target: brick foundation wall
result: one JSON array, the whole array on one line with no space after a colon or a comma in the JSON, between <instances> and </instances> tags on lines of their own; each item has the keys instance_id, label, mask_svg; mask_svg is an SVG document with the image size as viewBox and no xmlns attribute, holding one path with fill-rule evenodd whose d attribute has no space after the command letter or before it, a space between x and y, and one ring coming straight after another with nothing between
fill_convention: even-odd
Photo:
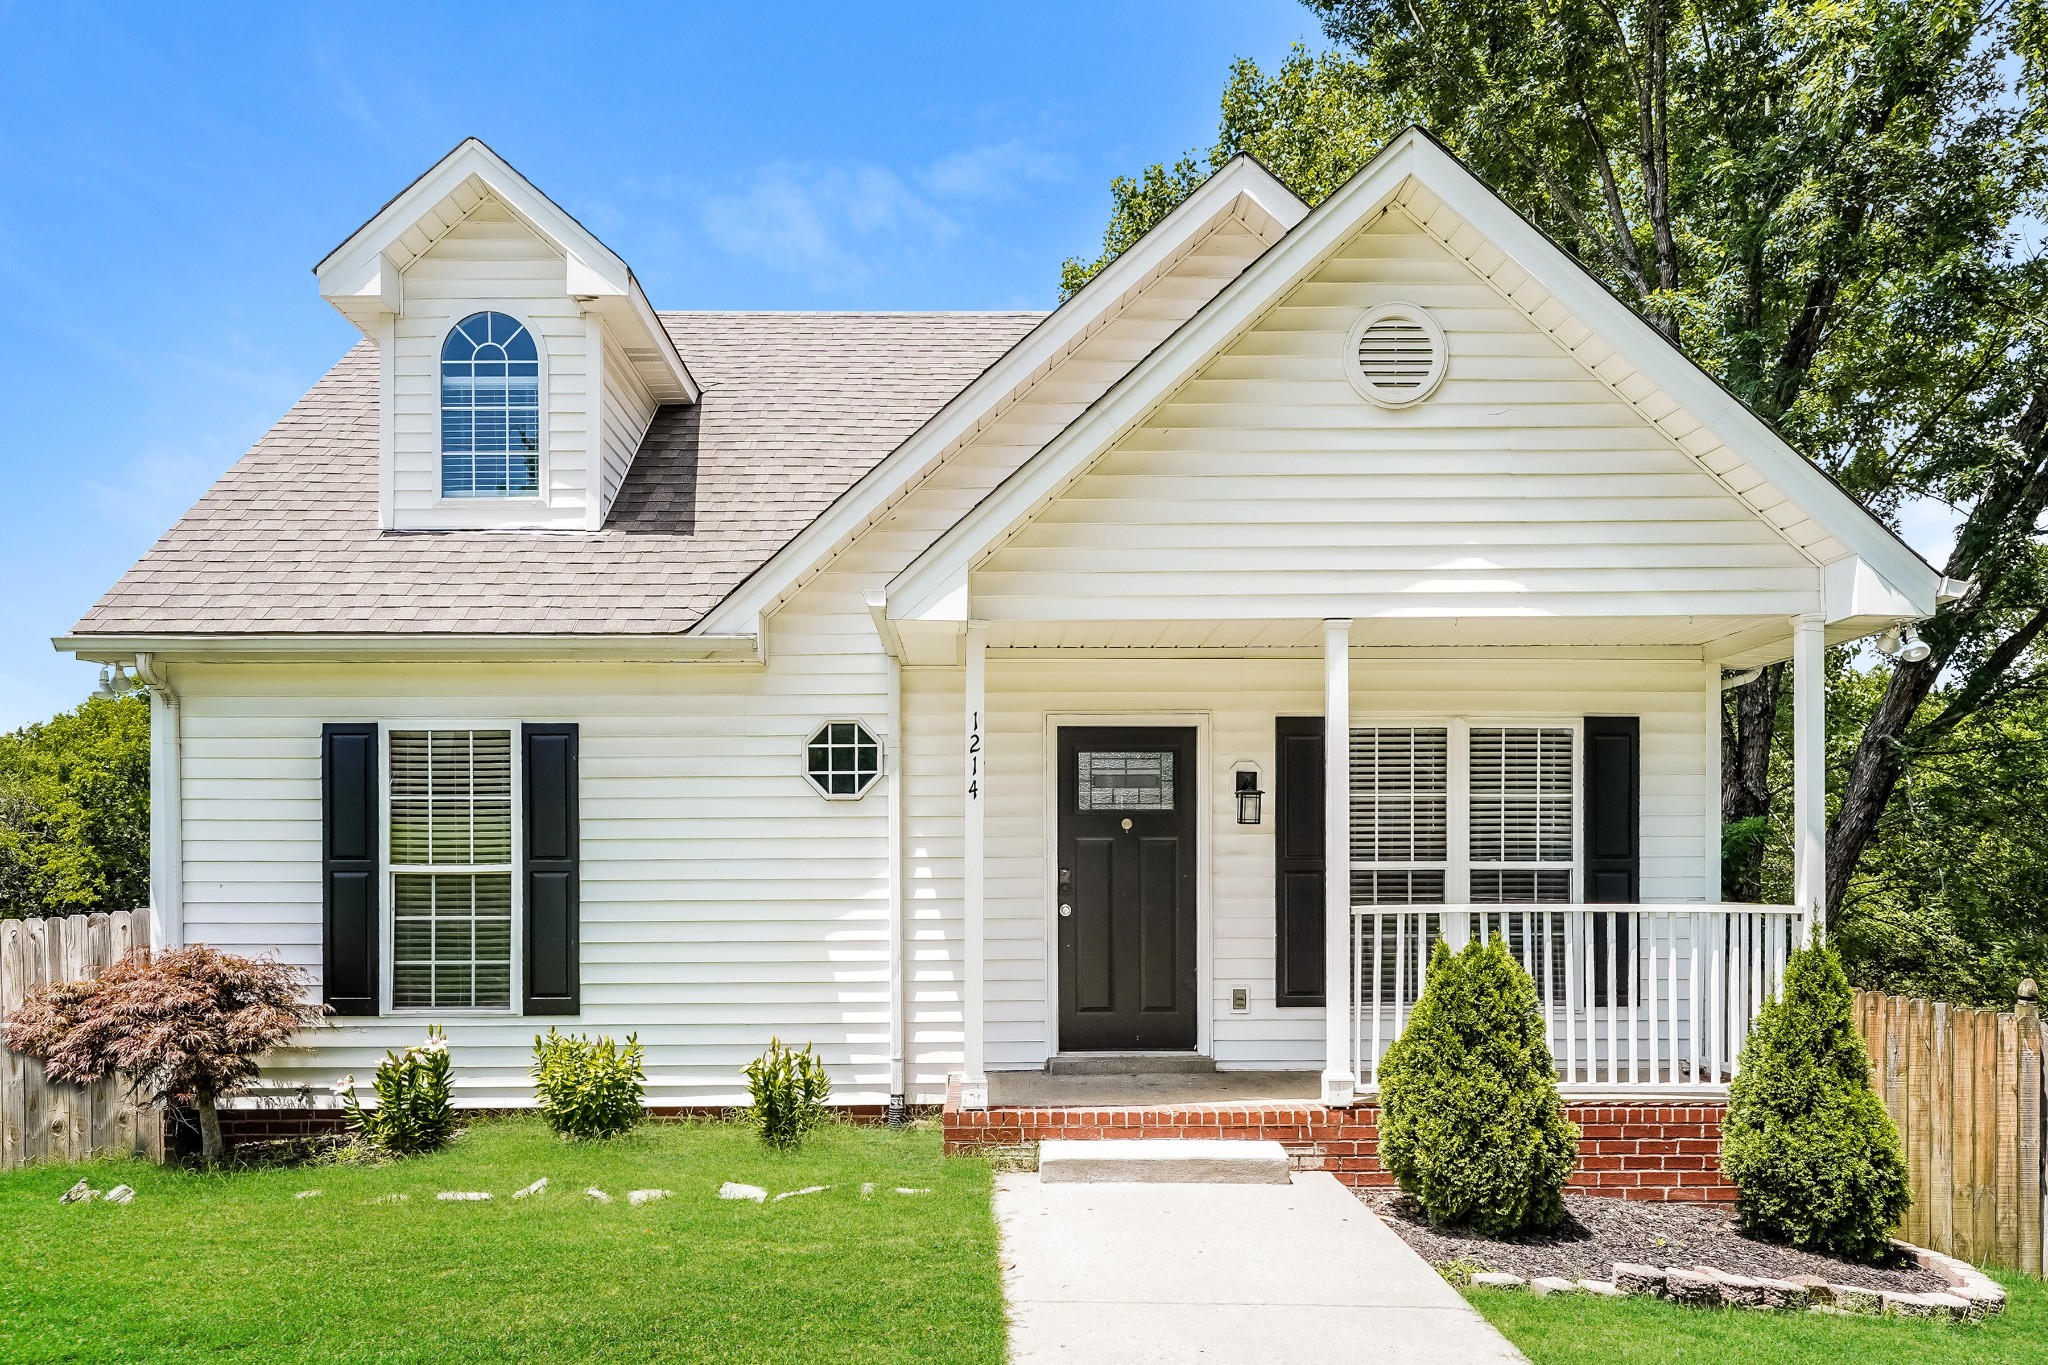
<instances>
[{"instance_id":1,"label":"brick foundation wall","mask_svg":"<svg viewBox=\"0 0 2048 1365\"><path fill-rule=\"evenodd\" d=\"M950 1153L991 1146L1019 1146L1049 1138L1192 1138L1269 1139L1282 1143L1299 1169L1328 1171L1348 1185L1389 1187L1395 1182L1378 1162L1378 1106L1368 1103L1344 1110L1309 1102L1275 1102L1142 1108L1000 1108L974 1112L949 1103L943 1113L945 1149ZM1648 1102L1566 1104L1567 1117L1581 1129L1578 1166L1568 1188L1577 1193L1658 1201L1729 1202L1736 1194L1718 1167L1723 1104Z\"/></svg>"}]
</instances>

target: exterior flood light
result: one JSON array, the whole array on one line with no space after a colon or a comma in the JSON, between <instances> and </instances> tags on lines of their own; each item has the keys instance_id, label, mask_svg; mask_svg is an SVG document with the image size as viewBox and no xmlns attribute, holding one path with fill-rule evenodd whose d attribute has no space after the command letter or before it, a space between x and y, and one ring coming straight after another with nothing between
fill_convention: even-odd
<instances>
[{"instance_id":1,"label":"exterior flood light","mask_svg":"<svg viewBox=\"0 0 2048 1365\"><path fill-rule=\"evenodd\" d=\"M1237 803L1237 820L1240 825L1259 825L1262 819L1262 801L1264 793L1259 789L1259 774L1257 768L1249 766L1238 769L1235 773L1235 795Z\"/></svg>"},{"instance_id":2,"label":"exterior flood light","mask_svg":"<svg viewBox=\"0 0 2048 1365\"><path fill-rule=\"evenodd\" d=\"M1892 628L1878 637L1877 646L1880 653L1906 663L1920 663L1931 657L1931 647L1920 638L1911 626Z\"/></svg>"}]
</instances>

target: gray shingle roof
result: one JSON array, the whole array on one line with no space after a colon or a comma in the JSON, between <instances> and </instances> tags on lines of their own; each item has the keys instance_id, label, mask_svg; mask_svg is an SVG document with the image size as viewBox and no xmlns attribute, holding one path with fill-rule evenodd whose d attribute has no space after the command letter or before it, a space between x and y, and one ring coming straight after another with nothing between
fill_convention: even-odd
<instances>
[{"instance_id":1,"label":"gray shingle roof","mask_svg":"<svg viewBox=\"0 0 2048 1365\"><path fill-rule=\"evenodd\" d=\"M377 526L378 364L370 342L355 346L112 587L74 628L78 635L191 633L586 634L666 633L684 631L1041 319L1042 313L668 313L661 316L704 391L701 404L659 412L602 532L380 532Z\"/></svg>"}]
</instances>

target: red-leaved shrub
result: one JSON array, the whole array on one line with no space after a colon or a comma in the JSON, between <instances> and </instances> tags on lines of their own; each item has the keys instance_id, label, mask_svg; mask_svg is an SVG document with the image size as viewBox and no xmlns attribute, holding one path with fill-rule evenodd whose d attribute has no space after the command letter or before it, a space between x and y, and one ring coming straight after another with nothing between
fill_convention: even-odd
<instances>
[{"instance_id":1,"label":"red-leaved shrub","mask_svg":"<svg viewBox=\"0 0 2048 1365\"><path fill-rule=\"evenodd\" d=\"M41 1060L50 1078L88 1084L117 1071L128 1075L139 1091L154 1100L191 1104L199 1114L204 1160L213 1166L223 1153L216 1103L257 1076L259 1056L325 1015L326 1007L307 1000L305 974L291 965L224 954L202 944L152 954L139 948L91 978L37 987L6 1021L6 1042L13 1050Z\"/></svg>"}]
</instances>

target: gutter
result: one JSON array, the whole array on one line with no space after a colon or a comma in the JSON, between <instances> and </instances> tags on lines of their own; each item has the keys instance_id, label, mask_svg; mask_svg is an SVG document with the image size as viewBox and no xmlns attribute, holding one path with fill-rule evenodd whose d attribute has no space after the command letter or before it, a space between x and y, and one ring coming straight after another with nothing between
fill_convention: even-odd
<instances>
[{"instance_id":1,"label":"gutter","mask_svg":"<svg viewBox=\"0 0 2048 1365\"><path fill-rule=\"evenodd\" d=\"M54 648L94 663L126 661L143 653L175 655L182 660L218 662L413 662L418 661L495 662L578 661L629 663L715 663L758 664L765 660L758 632L699 636L675 634L612 635L580 634L401 635L352 633L248 634L73 635L53 639Z\"/></svg>"},{"instance_id":2,"label":"gutter","mask_svg":"<svg viewBox=\"0 0 2048 1365\"><path fill-rule=\"evenodd\" d=\"M890 1127L901 1127L908 1121L906 1047L905 901L903 891L904 759L901 646L893 623L887 619L884 593L867 589L862 596L887 656L885 768L887 775L887 867L889 927L889 1096L885 1120Z\"/></svg>"},{"instance_id":3,"label":"gutter","mask_svg":"<svg viewBox=\"0 0 2048 1365\"><path fill-rule=\"evenodd\" d=\"M150 947L153 952L183 945L182 902L182 707L164 665L152 652L136 652L132 664L150 699Z\"/></svg>"}]
</instances>

